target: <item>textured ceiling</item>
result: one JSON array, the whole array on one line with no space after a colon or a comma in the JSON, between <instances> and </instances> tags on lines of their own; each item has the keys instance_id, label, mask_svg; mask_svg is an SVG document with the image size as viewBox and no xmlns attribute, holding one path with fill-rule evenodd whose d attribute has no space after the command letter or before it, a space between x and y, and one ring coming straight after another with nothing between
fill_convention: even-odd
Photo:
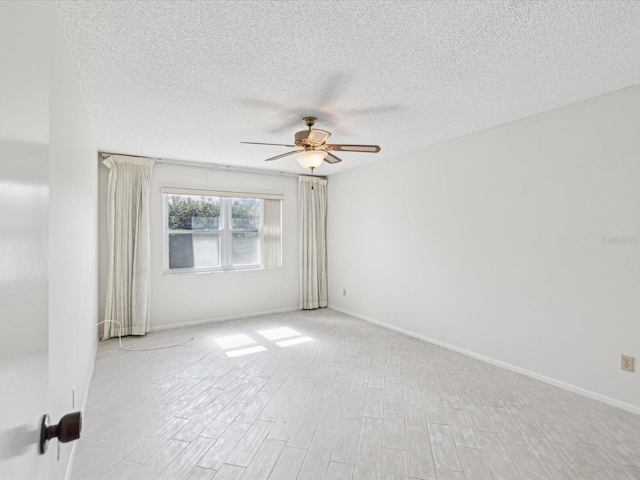
<instances>
[{"instance_id":1,"label":"textured ceiling","mask_svg":"<svg viewBox=\"0 0 640 480\"><path fill-rule=\"evenodd\" d=\"M318 116L317 127L331 131L333 143L375 143L383 147L379 154L342 153L343 163L319 167L316 173L326 175L595 96L640 83L640 1L564 1L378 2L370 1L262 2L62 1L58 3L100 148L104 151L304 173L291 157L266 164L262 159L288 151L283 147L240 145L240 141L291 143L304 115Z\"/></svg>"}]
</instances>

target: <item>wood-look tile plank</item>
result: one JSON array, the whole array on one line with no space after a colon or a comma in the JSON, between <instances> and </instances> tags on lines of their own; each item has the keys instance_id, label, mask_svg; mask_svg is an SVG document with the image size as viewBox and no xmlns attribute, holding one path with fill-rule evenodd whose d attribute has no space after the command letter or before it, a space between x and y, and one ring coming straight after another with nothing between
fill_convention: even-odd
<instances>
[{"instance_id":1,"label":"wood-look tile plank","mask_svg":"<svg viewBox=\"0 0 640 480\"><path fill-rule=\"evenodd\" d=\"M338 426L342 415L345 399L339 398L329 398L326 403L321 415L321 417L316 430L333 433L337 433Z\"/></svg>"},{"instance_id":2,"label":"wood-look tile plank","mask_svg":"<svg viewBox=\"0 0 640 480\"><path fill-rule=\"evenodd\" d=\"M365 402L366 391L366 387L359 386L355 387L351 387L347 396L345 404L343 408L342 415L344 417L356 419L361 419L363 415L363 411Z\"/></svg>"},{"instance_id":3,"label":"wood-look tile plank","mask_svg":"<svg viewBox=\"0 0 640 480\"><path fill-rule=\"evenodd\" d=\"M384 412L383 424L382 447L404 450L406 447L406 437L404 419L404 415L402 410L389 410L385 409Z\"/></svg>"},{"instance_id":4,"label":"wood-look tile plank","mask_svg":"<svg viewBox=\"0 0 640 480\"><path fill-rule=\"evenodd\" d=\"M375 389L384 389L384 367L378 367L376 368L371 368L369 372L367 387Z\"/></svg>"},{"instance_id":5,"label":"wood-look tile plank","mask_svg":"<svg viewBox=\"0 0 640 480\"><path fill-rule=\"evenodd\" d=\"M379 418L383 418L384 391L383 389L371 388L367 388L365 396L365 400L363 412L363 416Z\"/></svg>"},{"instance_id":6,"label":"wood-look tile plank","mask_svg":"<svg viewBox=\"0 0 640 480\"><path fill-rule=\"evenodd\" d=\"M484 459L480 450L473 448L469 448L462 446L458 446L457 449L458 454L466 480L489 480L493 479L491 472Z\"/></svg>"},{"instance_id":7,"label":"wood-look tile plank","mask_svg":"<svg viewBox=\"0 0 640 480\"><path fill-rule=\"evenodd\" d=\"M421 395L417 374L403 371L401 374L403 397L420 397Z\"/></svg>"},{"instance_id":8,"label":"wood-look tile plank","mask_svg":"<svg viewBox=\"0 0 640 480\"><path fill-rule=\"evenodd\" d=\"M503 443L497 434L485 432L476 432L476 436L483 456L492 473L495 480L516 480L521 478L516 469Z\"/></svg>"},{"instance_id":9,"label":"wood-look tile plank","mask_svg":"<svg viewBox=\"0 0 640 480\"><path fill-rule=\"evenodd\" d=\"M216 475L217 471L196 466L192 468L185 478L187 480L211 480Z\"/></svg>"},{"instance_id":10,"label":"wood-look tile plank","mask_svg":"<svg viewBox=\"0 0 640 480\"><path fill-rule=\"evenodd\" d=\"M455 445L449 426L447 425L428 423L428 431L435 464L437 468L452 470L460 470L462 469L459 461Z\"/></svg>"},{"instance_id":11,"label":"wood-look tile plank","mask_svg":"<svg viewBox=\"0 0 640 480\"><path fill-rule=\"evenodd\" d=\"M289 447L285 446L278 459L269 478L272 480L294 480L298 477L298 473L308 450Z\"/></svg>"},{"instance_id":12,"label":"wood-look tile plank","mask_svg":"<svg viewBox=\"0 0 640 480\"><path fill-rule=\"evenodd\" d=\"M519 432L524 436L544 436L537 424L522 405L518 402L507 401L503 401L504 408L516 426Z\"/></svg>"},{"instance_id":13,"label":"wood-look tile plank","mask_svg":"<svg viewBox=\"0 0 640 480\"><path fill-rule=\"evenodd\" d=\"M312 378L302 378L299 382L297 387L291 396L288 403L291 405L305 405L314 389L317 382L317 380Z\"/></svg>"},{"instance_id":14,"label":"wood-look tile plank","mask_svg":"<svg viewBox=\"0 0 640 480\"><path fill-rule=\"evenodd\" d=\"M267 436L273 426L272 422L257 420L248 430L225 461L225 463L247 467Z\"/></svg>"},{"instance_id":15,"label":"wood-look tile plank","mask_svg":"<svg viewBox=\"0 0 640 480\"><path fill-rule=\"evenodd\" d=\"M157 480L165 470L186 448L190 443L171 439L167 443L154 454L150 459L146 461L142 468L136 472L136 478L142 480Z\"/></svg>"},{"instance_id":16,"label":"wood-look tile plank","mask_svg":"<svg viewBox=\"0 0 640 480\"><path fill-rule=\"evenodd\" d=\"M225 464L217 472L213 479L214 480L240 480L245 471L245 468L237 466Z\"/></svg>"},{"instance_id":17,"label":"wood-look tile plank","mask_svg":"<svg viewBox=\"0 0 640 480\"><path fill-rule=\"evenodd\" d=\"M549 477L542 465L538 461L529 447L527 446L512 444L505 444L505 447L522 478L526 480L549 480Z\"/></svg>"},{"instance_id":18,"label":"wood-look tile plank","mask_svg":"<svg viewBox=\"0 0 640 480\"><path fill-rule=\"evenodd\" d=\"M412 428L426 430L426 422L424 414L422 399L418 397L404 397L403 400L405 422L407 428Z\"/></svg>"},{"instance_id":19,"label":"wood-look tile plank","mask_svg":"<svg viewBox=\"0 0 640 480\"><path fill-rule=\"evenodd\" d=\"M267 405L273 398L273 394L266 392L258 392L246 405L240 414L236 417L236 421L244 423L252 423L256 420Z\"/></svg>"},{"instance_id":20,"label":"wood-look tile plank","mask_svg":"<svg viewBox=\"0 0 640 480\"><path fill-rule=\"evenodd\" d=\"M212 438L219 438L231 424L235 421L238 416L247 405L240 403L230 403L198 434L201 436Z\"/></svg>"},{"instance_id":21,"label":"wood-look tile plank","mask_svg":"<svg viewBox=\"0 0 640 480\"><path fill-rule=\"evenodd\" d=\"M313 437L300 470L299 478L307 480L324 479L325 474L329 463L335 435L331 433L317 431Z\"/></svg>"},{"instance_id":22,"label":"wood-look tile plank","mask_svg":"<svg viewBox=\"0 0 640 480\"><path fill-rule=\"evenodd\" d=\"M333 383L332 390L330 396L334 398L341 398L346 399L349 393L351 382L351 375L338 374L336 378Z\"/></svg>"},{"instance_id":23,"label":"wood-look tile plank","mask_svg":"<svg viewBox=\"0 0 640 480\"><path fill-rule=\"evenodd\" d=\"M351 388L356 388L365 389L368 387L368 383L369 369L367 368L356 368L352 375Z\"/></svg>"},{"instance_id":24,"label":"wood-look tile plank","mask_svg":"<svg viewBox=\"0 0 640 480\"><path fill-rule=\"evenodd\" d=\"M485 410L491 421L495 427L499 436L504 443L508 443L526 445L525 441L521 434L504 408L491 406L485 406Z\"/></svg>"},{"instance_id":25,"label":"wood-look tile plank","mask_svg":"<svg viewBox=\"0 0 640 480\"><path fill-rule=\"evenodd\" d=\"M308 448L322 414L321 410L309 409L304 409L299 418L287 442L287 446L297 448Z\"/></svg>"},{"instance_id":26,"label":"wood-look tile plank","mask_svg":"<svg viewBox=\"0 0 640 480\"><path fill-rule=\"evenodd\" d=\"M263 480L269 477L281 453L285 446L285 442L281 441L266 439L260 446L259 450L256 452L241 478L243 480Z\"/></svg>"},{"instance_id":27,"label":"wood-look tile plank","mask_svg":"<svg viewBox=\"0 0 640 480\"><path fill-rule=\"evenodd\" d=\"M265 384L267 380L261 377L253 377L245 387L238 395L235 399L236 402L245 403L249 403L252 398L257 394Z\"/></svg>"},{"instance_id":28,"label":"wood-look tile plank","mask_svg":"<svg viewBox=\"0 0 640 480\"><path fill-rule=\"evenodd\" d=\"M117 480L132 479L136 476L138 471L142 468L142 465L125 461L121 461L103 475L99 477L102 480Z\"/></svg>"},{"instance_id":29,"label":"wood-look tile plank","mask_svg":"<svg viewBox=\"0 0 640 480\"><path fill-rule=\"evenodd\" d=\"M336 436L331 458L331 461L341 463L353 465L356 461L357 451L359 440L359 436L361 428L361 421L356 419L342 418L340 422Z\"/></svg>"},{"instance_id":30,"label":"wood-look tile plank","mask_svg":"<svg viewBox=\"0 0 640 480\"><path fill-rule=\"evenodd\" d=\"M197 465L203 467L217 470L221 468L227 458L231 453L251 426L250 424L234 422L217 439L213 445L204 455L200 460Z\"/></svg>"},{"instance_id":31,"label":"wood-look tile plank","mask_svg":"<svg viewBox=\"0 0 640 480\"><path fill-rule=\"evenodd\" d=\"M386 363L384 367L384 379L385 383L392 383L401 384L401 372L398 364ZM390 356L386 360L391 360Z\"/></svg>"},{"instance_id":32,"label":"wood-look tile plank","mask_svg":"<svg viewBox=\"0 0 640 480\"><path fill-rule=\"evenodd\" d=\"M462 405L471 426L475 430L497 433L495 427L486 413L482 404L476 398L461 396Z\"/></svg>"},{"instance_id":33,"label":"wood-look tile plank","mask_svg":"<svg viewBox=\"0 0 640 480\"><path fill-rule=\"evenodd\" d=\"M446 414L449 421L449 425L456 445L479 449L475 435L464 410L445 408Z\"/></svg>"},{"instance_id":34,"label":"wood-look tile plank","mask_svg":"<svg viewBox=\"0 0 640 480\"><path fill-rule=\"evenodd\" d=\"M215 442L215 440L204 437L198 437L187 446L181 453L166 469L162 474L162 478L171 479L185 478L196 465L206 452L212 447Z\"/></svg>"},{"instance_id":35,"label":"wood-look tile plank","mask_svg":"<svg viewBox=\"0 0 640 480\"><path fill-rule=\"evenodd\" d=\"M352 480L353 470L354 469L353 465L333 462L330 462L325 475L325 480Z\"/></svg>"},{"instance_id":36,"label":"wood-look tile plank","mask_svg":"<svg viewBox=\"0 0 640 480\"><path fill-rule=\"evenodd\" d=\"M298 404L296 405L290 405L286 407L278 419L274 424L268 435L268 439L287 441L297 422L304 408L303 405Z\"/></svg>"},{"instance_id":37,"label":"wood-look tile plank","mask_svg":"<svg viewBox=\"0 0 640 480\"><path fill-rule=\"evenodd\" d=\"M447 424L448 421L444 407L438 394L430 394L422 394L424 416L427 422L428 423Z\"/></svg>"},{"instance_id":38,"label":"wood-look tile plank","mask_svg":"<svg viewBox=\"0 0 640 480\"><path fill-rule=\"evenodd\" d=\"M278 392L273 395L271 399L264 408L258 417L261 420L275 422L285 408L291 395L291 392Z\"/></svg>"},{"instance_id":39,"label":"wood-look tile plank","mask_svg":"<svg viewBox=\"0 0 640 480\"><path fill-rule=\"evenodd\" d=\"M180 412L176 414L177 417L192 419L199 415L202 410L205 409L210 402L214 402L217 397L221 395L224 391L216 388L208 388L200 393L196 393L194 397Z\"/></svg>"},{"instance_id":40,"label":"wood-look tile plank","mask_svg":"<svg viewBox=\"0 0 640 480\"><path fill-rule=\"evenodd\" d=\"M311 394L305 405L308 408L323 410L327 402L330 397L332 383L324 381L317 381Z\"/></svg>"},{"instance_id":41,"label":"wood-look tile plank","mask_svg":"<svg viewBox=\"0 0 640 480\"><path fill-rule=\"evenodd\" d=\"M403 406L402 385L399 383L393 383L385 382L384 389L384 401L383 405L385 410L403 410Z\"/></svg>"},{"instance_id":42,"label":"wood-look tile plank","mask_svg":"<svg viewBox=\"0 0 640 480\"><path fill-rule=\"evenodd\" d=\"M353 475L353 480L380 480L380 463L375 463L359 460L355 463Z\"/></svg>"},{"instance_id":43,"label":"wood-look tile plank","mask_svg":"<svg viewBox=\"0 0 640 480\"><path fill-rule=\"evenodd\" d=\"M174 417L168 421L166 425L162 428L153 436L148 438L126 457L124 460L135 463L144 464L160 450L165 445L170 441L171 437L183 428L190 420Z\"/></svg>"},{"instance_id":44,"label":"wood-look tile plank","mask_svg":"<svg viewBox=\"0 0 640 480\"><path fill-rule=\"evenodd\" d=\"M361 424L361 428L358 445L357 458L370 463L380 463L381 459L381 455L383 428L383 420L369 417L363 417Z\"/></svg>"},{"instance_id":45,"label":"wood-look tile plank","mask_svg":"<svg viewBox=\"0 0 640 480\"><path fill-rule=\"evenodd\" d=\"M186 425L173 435L174 439L186 441L193 441L225 408L223 405L217 404L211 402L199 415L189 421Z\"/></svg>"},{"instance_id":46,"label":"wood-look tile plank","mask_svg":"<svg viewBox=\"0 0 640 480\"><path fill-rule=\"evenodd\" d=\"M228 405L236 399L243 391L246 387L246 380L239 380L237 384L233 384L228 388L224 390L218 395L213 399L213 402L223 405Z\"/></svg>"},{"instance_id":47,"label":"wood-look tile plank","mask_svg":"<svg viewBox=\"0 0 640 480\"><path fill-rule=\"evenodd\" d=\"M437 480L465 480L466 478L462 471L458 471L443 469L437 469Z\"/></svg>"},{"instance_id":48,"label":"wood-look tile plank","mask_svg":"<svg viewBox=\"0 0 640 480\"><path fill-rule=\"evenodd\" d=\"M430 480L436 478L436 471L435 464L433 459L429 435L426 429L416 428L408 428L406 432L407 436L407 451L408 473L411 478Z\"/></svg>"},{"instance_id":49,"label":"wood-look tile plank","mask_svg":"<svg viewBox=\"0 0 640 480\"><path fill-rule=\"evenodd\" d=\"M389 448L382 448L381 474L381 478L388 480L408 480L408 474L406 452L403 450L397 450Z\"/></svg>"}]
</instances>

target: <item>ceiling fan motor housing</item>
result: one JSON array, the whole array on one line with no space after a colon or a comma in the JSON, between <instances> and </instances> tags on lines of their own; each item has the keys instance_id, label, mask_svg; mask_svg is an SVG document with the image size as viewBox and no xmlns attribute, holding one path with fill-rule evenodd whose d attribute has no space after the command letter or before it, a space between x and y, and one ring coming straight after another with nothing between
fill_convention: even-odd
<instances>
[{"instance_id":1,"label":"ceiling fan motor housing","mask_svg":"<svg viewBox=\"0 0 640 480\"><path fill-rule=\"evenodd\" d=\"M299 146L313 146L315 147L320 146L325 143L325 142L331 134L326 131L315 129L305 130L300 131L295 134L295 144Z\"/></svg>"}]
</instances>

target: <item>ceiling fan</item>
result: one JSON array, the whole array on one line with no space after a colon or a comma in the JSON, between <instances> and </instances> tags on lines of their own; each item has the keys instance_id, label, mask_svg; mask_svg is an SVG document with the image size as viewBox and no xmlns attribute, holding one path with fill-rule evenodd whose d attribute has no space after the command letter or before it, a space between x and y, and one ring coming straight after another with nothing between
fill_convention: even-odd
<instances>
[{"instance_id":1,"label":"ceiling fan","mask_svg":"<svg viewBox=\"0 0 640 480\"><path fill-rule=\"evenodd\" d=\"M295 150L266 159L265 161L273 161L291 155L296 155L296 158L302 167L310 169L312 173L324 161L331 164L343 161L333 154L334 151L345 152L359 152L376 153L380 151L380 147L376 145L359 145L329 144L325 143L332 133L326 131L312 128L317 120L317 117L304 117L302 120L309 129L296 132L294 144L278 144L255 142L240 142L246 144L284 146L286 147L295 148Z\"/></svg>"}]
</instances>

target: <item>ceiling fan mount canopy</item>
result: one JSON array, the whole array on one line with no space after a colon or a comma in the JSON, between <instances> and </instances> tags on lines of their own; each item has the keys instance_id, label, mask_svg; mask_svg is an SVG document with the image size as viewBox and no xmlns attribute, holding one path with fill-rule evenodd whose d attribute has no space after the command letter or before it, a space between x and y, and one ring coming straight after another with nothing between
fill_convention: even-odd
<instances>
[{"instance_id":1,"label":"ceiling fan mount canopy","mask_svg":"<svg viewBox=\"0 0 640 480\"><path fill-rule=\"evenodd\" d=\"M291 155L295 155L300 165L311 170L311 172L324 161L331 164L343 161L330 152L337 151L375 153L380 151L379 145L356 145L334 144L326 144L327 139L331 136L331 132L312 128L317 121L317 117L307 116L302 119L303 123L308 127L308 130L302 130L295 133L294 138L294 144L276 144L257 142L240 142L247 144L272 145L295 148L295 150L266 159L266 161L273 161Z\"/></svg>"},{"instance_id":2,"label":"ceiling fan mount canopy","mask_svg":"<svg viewBox=\"0 0 640 480\"><path fill-rule=\"evenodd\" d=\"M317 122L317 118L312 116L307 116L309 117L303 117L303 121L308 128L309 126L309 129Z\"/></svg>"}]
</instances>

